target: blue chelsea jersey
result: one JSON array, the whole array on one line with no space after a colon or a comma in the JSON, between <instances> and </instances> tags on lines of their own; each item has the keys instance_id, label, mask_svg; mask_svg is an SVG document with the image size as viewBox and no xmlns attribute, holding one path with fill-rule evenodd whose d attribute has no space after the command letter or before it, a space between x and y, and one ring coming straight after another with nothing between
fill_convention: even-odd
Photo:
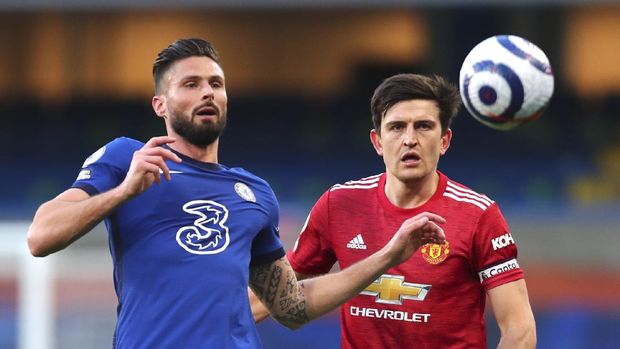
<instances>
[{"instance_id":1,"label":"blue chelsea jersey","mask_svg":"<svg viewBox=\"0 0 620 349\"><path fill-rule=\"evenodd\" d=\"M177 153L183 159L182 163L167 161L172 178L168 182L163 176L160 185L154 184L144 192L124 203L105 220L114 267L115 288L119 303L114 343L117 348L257 348L261 346L248 302L247 291L250 265L271 262L285 255L278 233L279 206L272 190L265 181L242 169L201 162ZM117 186L124 180L134 153L145 144L129 138L118 138L101 148L86 160L78 177L72 187L82 189L92 196L109 190Z\"/></svg>"}]
</instances>

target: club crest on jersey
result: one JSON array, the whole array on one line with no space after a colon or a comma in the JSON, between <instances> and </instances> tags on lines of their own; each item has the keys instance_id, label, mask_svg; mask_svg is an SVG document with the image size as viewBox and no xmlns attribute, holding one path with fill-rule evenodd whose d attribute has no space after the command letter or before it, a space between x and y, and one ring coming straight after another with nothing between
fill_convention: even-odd
<instances>
[{"instance_id":1,"label":"club crest on jersey","mask_svg":"<svg viewBox=\"0 0 620 349\"><path fill-rule=\"evenodd\" d=\"M228 209L224 206L216 202L209 200L194 200L183 205L183 210L188 213L197 216L192 226L181 227L176 234L176 240L179 245L188 252L195 254L216 254L224 251L230 242L229 229L225 224L228 217Z\"/></svg>"},{"instance_id":2,"label":"club crest on jersey","mask_svg":"<svg viewBox=\"0 0 620 349\"><path fill-rule=\"evenodd\" d=\"M235 182L234 188L236 192L239 196L247 201L256 202L256 198L255 195L251 189L245 184L241 182L237 182L236 184Z\"/></svg>"},{"instance_id":3,"label":"club crest on jersey","mask_svg":"<svg viewBox=\"0 0 620 349\"><path fill-rule=\"evenodd\" d=\"M449 253L450 252L449 247L449 242L445 240L444 244L438 244L428 243L422 246L421 251L423 257L428 263L433 264L438 264L444 261Z\"/></svg>"}]
</instances>

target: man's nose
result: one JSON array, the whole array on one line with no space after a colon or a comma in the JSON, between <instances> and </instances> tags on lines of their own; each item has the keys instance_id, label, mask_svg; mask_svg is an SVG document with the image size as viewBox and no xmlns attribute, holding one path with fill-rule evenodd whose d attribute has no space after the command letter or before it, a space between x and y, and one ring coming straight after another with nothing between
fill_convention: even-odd
<instances>
[{"instance_id":1,"label":"man's nose","mask_svg":"<svg viewBox=\"0 0 620 349\"><path fill-rule=\"evenodd\" d=\"M409 126L406 130L403 136L404 138L403 142L405 146L414 147L417 143L417 135L413 127Z\"/></svg>"},{"instance_id":2,"label":"man's nose","mask_svg":"<svg viewBox=\"0 0 620 349\"><path fill-rule=\"evenodd\" d=\"M205 84L205 87L203 87L202 92L202 99L204 100L208 99L212 99L214 95L214 91L213 87L209 84Z\"/></svg>"}]
</instances>

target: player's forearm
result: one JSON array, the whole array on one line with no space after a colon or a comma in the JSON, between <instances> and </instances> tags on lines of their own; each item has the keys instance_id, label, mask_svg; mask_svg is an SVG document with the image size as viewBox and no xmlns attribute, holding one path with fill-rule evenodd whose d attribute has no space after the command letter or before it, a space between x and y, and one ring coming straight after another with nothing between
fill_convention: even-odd
<instances>
[{"instance_id":1,"label":"player's forearm","mask_svg":"<svg viewBox=\"0 0 620 349\"><path fill-rule=\"evenodd\" d=\"M529 301L525 280L522 279L507 283L491 289L488 292L488 297L501 333L501 338L498 348L504 349L521 348L535 348L536 344L536 330L535 319Z\"/></svg>"},{"instance_id":2,"label":"player's forearm","mask_svg":"<svg viewBox=\"0 0 620 349\"><path fill-rule=\"evenodd\" d=\"M33 256L42 257L63 249L93 228L123 202L127 200L127 196L117 188L104 193L78 201L73 201L65 199L61 196L45 203L37 211L28 232L28 246Z\"/></svg>"},{"instance_id":3,"label":"player's forearm","mask_svg":"<svg viewBox=\"0 0 620 349\"><path fill-rule=\"evenodd\" d=\"M535 326L533 320L529 322L517 325L517 324L501 329L501 338L497 348L500 349L532 349L536 347L536 341L537 343Z\"/></svg>"},{"instance_id":4,"label":"player's forearm","mask_svg":"<svg viewBox=\"0 0 620 349\"><path fill-rule=\"evenodd\" d=\"M303 281L304 284L303 291L307 304L307 313L310 321L336 308L343 303L357 295L393 265L394 261L382 250L367 258L348 267L338 272L325 275Z\"/></svg>"},{"instance_id":5,"label":"player's forearm","mask_svg":"<svg viewBox=\"0 0 620 349\"><path fill-rule=\"evenodd\" d=\"M248 293L249 301L252 313L255 323L259 323L271 315L269 310L252 290L251 288L248 288ZM295 272L296 277L298 281L307 279L312 277L312 275L302 274Z\"/></svg>"},{"instance_id":6,"label":"player's forearm","mask_svg":"<svg viewBox=\"0 0 620 349\"><path fill-rule=\"evenodd\" d=\"M298 282L294 272L286 258L283 257L271 263L253 266L250 267L249 285L254 294L269 311L274 319L285 326L292 329L297 328L309 321L306 312L306 303L301 290L302 285Z\"/></svg>"}]
</instances>

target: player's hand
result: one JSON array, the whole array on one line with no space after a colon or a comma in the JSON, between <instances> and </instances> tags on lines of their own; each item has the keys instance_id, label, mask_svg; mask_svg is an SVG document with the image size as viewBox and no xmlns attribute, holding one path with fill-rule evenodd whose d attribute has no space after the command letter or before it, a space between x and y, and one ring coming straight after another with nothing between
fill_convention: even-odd
<instances>
[{"instance_id":1,"label":"player's hand","mask_svg":"<svg viewBox=\"0 0 620 349\"><path fill-rule=\"evenodd\" d=\"M142 148L134 153L128 172L125 179L121 184L123 191L128 197L132 197L141 193L147 189L154 183L159 184L161 179L160 169L167 181L171 179L169 169L166 163L166 159L176 162L182 162L178 156L168 149L161 147L161 145L175 142L175 138L168 136L152 137Z\"/></svg>"},{"instance_id":2,"label":"player's hand","mask_svg":"<svg viewBox=\"0 0 620 349\"><path fill-rule=\"evenodd\" d=\"M442 244L445 240L445 234L442 228L437 224L442 224L446 222L444 218L436 214L424 212L404 221L399 229L383 249L388 256L393 261L393 265L398 265L411 257L415 251L425 244L430 243Z\"/></svg>"}]
</instances>

